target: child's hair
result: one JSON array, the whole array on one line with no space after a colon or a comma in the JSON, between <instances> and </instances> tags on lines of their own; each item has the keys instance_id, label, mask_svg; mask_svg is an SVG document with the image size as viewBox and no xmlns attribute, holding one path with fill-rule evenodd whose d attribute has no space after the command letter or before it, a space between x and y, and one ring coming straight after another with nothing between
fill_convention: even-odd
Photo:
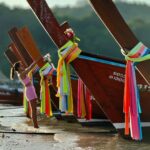
<instances>
[{"instance_id":1,"label":"child's hair","mask_svg":"<svg viewBox=\"0 0 150 150\"><path fill-rule=\"evenodd\" d=\"M10 75L10 79L13 80L14 79L14 75L15 71L18 71L18 69L20 66L20 62L21 61L17 62L11 67Z\"/></svg>"}]
</instances>

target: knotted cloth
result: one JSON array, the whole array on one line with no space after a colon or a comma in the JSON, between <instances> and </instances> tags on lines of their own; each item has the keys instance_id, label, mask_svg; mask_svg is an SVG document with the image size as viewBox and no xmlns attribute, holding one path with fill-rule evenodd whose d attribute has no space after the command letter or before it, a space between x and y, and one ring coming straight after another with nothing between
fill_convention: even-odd
<instances>
[{"instance_id":1,"label":"knotted cloth","mask_svg":"<svg viewBox=\"0 0 150 150\"><path fill-rule=\"evenodd\" d=\"M39 70L39 72L41 77L40 86L41 87L40 94L41 103L40 112L46 114L47 116L51 116L53 115L52 111L51 100L50 93L49 84L49 80L52 76L53 71L55 70L53 66L53 65L48 62Z\"/></svg>"},{"instance_id":2,"label":"knotted cloth","mask_svg":"<svg viewBox=\"0 0 150 150\"><path fill-rule=\"evenodd\" d=\"M130 128L131 136L132 138L136 140L142 140L142 131L140 119L141 108L140 105L140 100L139 93L136 81L135 65L139 62L144 61L150 59L150 53L149 55L150 50L144 45L140 42L126 55L122 49L123 56L124 55L127 62L126 64L125 79L124 98L124 104L125 122L125 135L129 135L129 130Z\"/></svg>"},{"instance_id":3,"label":"knotted cloth","mask_svg":"<svg viewBox=\"0 0 150 150\"><path fill-rule=\"evenodd\" d=\"M73 100L71 84L70 72L70 68L69 64L75 59L76 59L81 52L82 51L78 48L78 44L70 40L62 47L58 50L58 54L59 58L57 70L57 85L58 91L56 95L58 98L59 96L59 109L63 112L69 113L73 113Z\"/></svg>"}]
</instances>

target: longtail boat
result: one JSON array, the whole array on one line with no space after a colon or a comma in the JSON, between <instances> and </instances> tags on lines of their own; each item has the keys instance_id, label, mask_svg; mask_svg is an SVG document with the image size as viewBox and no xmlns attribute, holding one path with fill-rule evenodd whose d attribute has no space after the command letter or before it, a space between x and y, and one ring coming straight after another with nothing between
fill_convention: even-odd
<instances>
[{"instance_id":1,"label":"longtail boat","mask_svg":"<svg viewBox=\"0 0 150 150\"><path fill-rule=\"evenodd\" d=\"M35 56L35 52L37 57L38 55L38 58L40 54L41 55L38 48L37 47L31 35L31 34L26 27L23 28L18 30L17 28L12 28L9 32L9 34L11 38L15 44L15 46L11 44L11 49L12 51L9 50L7 53L13 51L16 55L17 53L18 60L25 60L24 64L25 64L29 65L33 60ZM98 104L97 104L95 100L92 100L92 104L95 109L93 110L92 115L94 119L104 119L104 122L108 122L104 114L101 110L101 109ZM52 79L53 85L51 89L52 93L52 97L53 103L52 101L53 107L53 111L58 110L58 98L55 97L57 91L56 88L56 76L54 75L53 74ZM72 86L74 93L73 91L74 103L74 115L77 116L77 90L78 78L74 76L72 76ZM9 62L12 64L17 61L16 58L14 59L13 55L9 56L10 55L6 54L9 59ZM24 35L22 38L26 38L24 39L19 38L19 35L22 35L20 34ZM37 84L37 90L38 92L40 88ZM28 56L26 60L24 56ZM101 120L102 122L103 125L103 120ZM31 43L28 43L29 42ZM9 47L10 49L10 46ZM15 60L12 60L13 59Z\"/></svg>"},{"instance_id":2,"label":"longtail boat","mask_svg":"<svg viewBox=\"0 0 150 150\"><path fill-rule=\"evenodd\" d=\"M6 86L6 83L5 86L0 86L0 104L6 104L19 105L17 106L22 105L23 93L22 89L20 88L11 88Z\"/></svg>"},{"instance_id":3,"label":"longtail boat","mask_svg":"<svg viewBox=\"0 0 150 150\"><path fill-rule=\"evenodd\" d=\"M123 135L124 125L123 102L124 85L125 75L125 62L118 60L112 59L105 57L98 56L82 52L77 59L76 59L71 63L75 70L78 75L91 92L107 117L113 123L114 127L120 131L121 135ZM31 1L33 0L27 0L33 11L37 17L48 34L59 48L63 46L69 39L65 35L61 29L61 27L58 23L52 12L49 8L45 1L46 0ZM137 71L137 81L139 86L141 99L142 114L141 118L144 131L149 131L150 121L150 115L149 110L150 102L147 101L150 95L149 92L149 86L142 76ZM132 48L132 45L129 40L130 45L127 47L124 48ZM110 11L111 15L110 14L107 16L116 16ZM135 45L137 40L133 40L133 44ZM147 76L143 72L144 75L148 82ZM104 0L98 2L104 3ZM125 32L121 32L120 35L123 33ZM107 2L105 4L107 7ZM99 0L95 0L95 2L97 1ZM108 22L112 19L108 18L110 19ZM131 31L129 34L130 35Z\"/></svg>"},{"instance_id":4,"label":"longtail boat","mask_svg":"<svg viewBox=\"0 0 150 150\"><path fill-rule=\"evenodd\" d=\"M141 42L137 39L124 20L120 14L114 3L110 0L90 0L90 3L97 14L100 18L101 20L110 32L120 47L121 47L123 55L124 55L127 62L126 65L126 70L124 97L124 105L123 110L125 114L125 124L123 120L117 121L112 120L114 125L116 125L116 127L119 131L123 131L125 128L125 134L129 136L129 132L131 133L131 137L136 140L141 140L142 138L142 127L145 135L149 134L150 128L150 114L148 111L150 104L147 100L149 99L149 94L150 78L149 74L150 74L149 64L150 64L149 52L149 48L148 48ZM146 84L145 88L146 90L144 95L141 91L140 93L141 101L139 102L139 94L136 88L138 82L139 84L141 80L143 80L142 82ZM137 72L136 71L137 77L137 84L136 82L136 78L134 74L135 66L137 70L140 74L139 76ZM140 76L141 75L143 79L139 80ZM141 108L139 104L139 103L141 103ZM137 59L139 60L141 61L137 61ZM142 89L142 85L141 83L141 87ZM146 58L147 56L147 59L143 59ZM141 110L142 107L142 112ZM130 132L129 130L130 127Z\"/></svg>"}]
</instances>

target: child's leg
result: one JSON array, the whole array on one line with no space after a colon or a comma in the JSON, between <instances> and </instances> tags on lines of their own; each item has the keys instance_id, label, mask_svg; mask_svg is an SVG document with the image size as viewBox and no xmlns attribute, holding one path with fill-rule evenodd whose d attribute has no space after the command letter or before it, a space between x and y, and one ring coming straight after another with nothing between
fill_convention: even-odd
<instances>
[{"instance_id":1,"label":"child's leg","mask_svg":"<svg viewBox=\"0 0 150 150\"><path fill-rule=\"evenodd\" d=\"M28 108L26 114L27 117L31 119L32 118L32 114L31 105L28 101Z\"/></svg>"},{"instance_id":2,"label":"child's leg","mask_svg":"<svg viewBox=\"0 0 150 150\"><path fill-rule=\"evenodd\" d=\"M36 103L37 99L36 99L29 101L29 102L31 106L32 117L33 123L35 128L40 128L38 127L37 118L37 114Z\"/></svg>"}]
</instances>

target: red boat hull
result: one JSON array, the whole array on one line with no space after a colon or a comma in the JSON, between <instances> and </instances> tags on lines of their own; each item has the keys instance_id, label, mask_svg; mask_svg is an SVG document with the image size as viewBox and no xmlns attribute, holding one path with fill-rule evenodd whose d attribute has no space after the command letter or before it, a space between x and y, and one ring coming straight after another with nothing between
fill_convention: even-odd
<instances>
[{"instance_id":1,"label":"red boat hull","mask_svg":"<svg viewBox=\"0 0 150 150\"><path fill-rule=\"evenodd\" d=\"M76 69L77 74L79 74L81 78L86 85L91 91L97 101L101 107L106 116L107 116L116 128L120 130L124 128L124 126L121 126L124 121L123 104L124 84L125 64L124 62L112 60L110 59L97 56L96 57L92 57L84 55L80 55L78 59L76 59L73 63L73 65ZM141 118L141 122L143 122L143 127L150 127L150 115L149 111L150 103L148 100L150 96L150 88L140 74L137 71L137 81L140 88L141 105L142 111Z\"/></svg>"},{"instance_id":2,"label":"red boat hull","mask_svg":"<svg viewBox=\"0 0 150 150\"><path fill-rule=\"evenodd\" d=\"M106 119L106 118L105 114L104 114L96 100L93 98L92 101L92 109L93 107L92 114L92 118L101 119ZM77 92L78 82L77 78L73 77L72 78L71 82L72 86L73 95L74 105L74 115L77 116ZM57 91L56 84L56 76L53 75L52 82L53 80L53 88L55 89L55 93ZM55 102L57 106L59 106L58 104L59 100L57 99Z\"/></svg>"}]
</instances>

